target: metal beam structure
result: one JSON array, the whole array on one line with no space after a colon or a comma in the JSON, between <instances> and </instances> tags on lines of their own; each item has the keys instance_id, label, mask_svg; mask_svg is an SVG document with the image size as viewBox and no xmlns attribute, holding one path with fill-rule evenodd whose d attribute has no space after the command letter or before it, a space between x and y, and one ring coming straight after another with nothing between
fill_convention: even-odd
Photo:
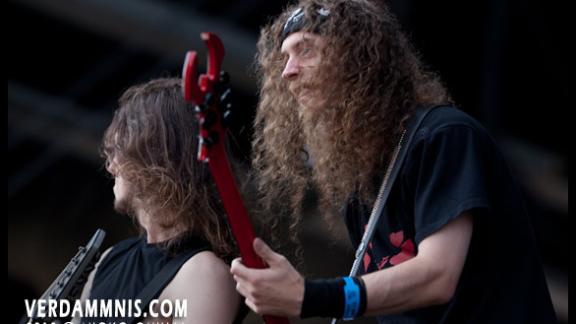
<instances>
[{"instance_id":1,"label":"metal beam structure","mask_svg":"<svg viewBox=\"0 0 576 324\"><path fill-rule=\"evenodd\" d=\"M225 58L223 69L232 75L231 81L233 86L239 90L249 93L256 93L256 82L251 69L255 53L256 36L248 32L244 32L227 22L216 17L208 18L195 12L192 8L180 6L173 3L150 0L87 0L83 1L75 0L20 0L20 2L35 8L47 14L69 22L98 34L119 40L128 45L142 48L162 56L166 56L178 61L183 61L187 50L198 50L200 57L206 57L205 46L200 37L200 33L206 31L217 33L224 43L228 54Z\"/></svg>"},{"instance_id":2,"label":"metal beam structure","mask_svg":"<svg viewBox=\"0 0 576 324\"><path fill-rule=\"evenodd\" d=\"M10 131L20 137L28 137L64 152L74 155L91 163L102 163L99 156L98 149L102 134L113 115L102 112L93 112L79 106L63 97L54 97L14 83L8 82L8 124Z\"/></svg>"}]
</instances>

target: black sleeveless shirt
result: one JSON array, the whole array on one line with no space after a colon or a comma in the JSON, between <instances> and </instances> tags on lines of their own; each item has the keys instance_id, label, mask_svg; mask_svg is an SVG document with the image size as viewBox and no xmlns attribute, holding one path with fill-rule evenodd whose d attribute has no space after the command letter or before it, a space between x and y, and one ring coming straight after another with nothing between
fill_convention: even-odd
<instances>
[{"instance_id":1,"label":"black sleeveless shirt","mask_svg":"<svg viewBox=\"0 0 576 324\"><path fill-rule=\"evenodd\" d=\"M137 237L122 241L115 245L100 263L95 275L89 299L94 300L100 299L105 300L112 300L112 304L117 300L129 302L134 301L146 286L163 268L173 257L169 252L158 244L148 244L145 237ZM190 257L202 251L210 250L209 243L198 238L192 238L186 244L187 248L179 253L190 253ZM101 318L88 317L83 319L83 323L116 322L121 318L110 317ZM140 305L141 311L146 311L146 305ZM160 289L155 297L159 295L162 289Z\"/></svg>"}]
</instances>

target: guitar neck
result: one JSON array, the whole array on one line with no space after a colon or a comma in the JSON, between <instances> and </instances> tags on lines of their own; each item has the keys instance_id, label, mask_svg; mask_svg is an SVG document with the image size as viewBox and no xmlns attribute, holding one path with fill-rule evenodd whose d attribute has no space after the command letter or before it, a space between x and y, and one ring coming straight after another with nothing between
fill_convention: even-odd
<instances>
[{"instance_id":1,"label":"guitar neck","mask_svg":"<svg viewBox=\"0 0 576 324\"><path fill-rule=\"evenodd\" d=\"M265 268L266 264L261 259L253 250L252 243L255 237L252 224L238 189L225 152L224 145L219 145L212 148L213 150L209 164L211 172L221 196L224 207L229 217L229 223L237 243L244 264L252 268Z\"/></svg>"}]
</instances>

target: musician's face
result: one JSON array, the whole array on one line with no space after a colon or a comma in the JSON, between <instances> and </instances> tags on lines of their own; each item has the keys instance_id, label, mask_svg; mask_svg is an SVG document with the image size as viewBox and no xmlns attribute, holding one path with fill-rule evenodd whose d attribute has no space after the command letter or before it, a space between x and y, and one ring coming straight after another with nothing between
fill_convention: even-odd
<instances>
[{"instance_id":1,"label":"musician's face","mask_svg":"<svg viewBox=\"0 0 576 324\"><path fill-rule=\"evenodd\" d=\"M132 212L134 200L129 189L129 185L126 180L122 177L119 165L115 158L107 167L109 173L114 176L114 181L115 181L113 189L114 195L115 196L114 205L115 210L119 212L128 214Z\"/></svg>"},{"instance_id":2,"label":"musician's face","mask_svg":"<svg viewBox=\"0 0 576 324\"><path fill-rule=\"evenodd\" d=\"M300 106L300 113L308 113L311 111L318 110L324 101L322 97L322 93L319 85L313 82L314 75L317 73L321 60L321 52L325 41L319 36L311 33L303 32L297 32L288 36L282 43L281 50L286 62L282 74L282 78L288 82L289 91L296 99Z\"/></svg>"}]
</instances>

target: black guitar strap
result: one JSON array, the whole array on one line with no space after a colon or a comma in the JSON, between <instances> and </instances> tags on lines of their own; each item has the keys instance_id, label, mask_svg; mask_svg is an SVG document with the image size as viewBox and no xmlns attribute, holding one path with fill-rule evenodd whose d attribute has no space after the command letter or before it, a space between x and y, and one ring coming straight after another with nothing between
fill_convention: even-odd
<instances>
[{"instance_id":1,"label":"black guitar strap","mask_svg":"<svg viewBox=\"0 0 576 324\"><path fill-rule=\"evenodd\" d=\"M196 254L207 249L206 247L200 248L184 252L171 259L162 269L143 289L135 299L141 301L140 306L142 310L146 309L153 298L157 297L173 278L186 261ZM131 323L135 323L142 318L131 318L125 318L120 322Z\"/></svg>"}]
</instances>

